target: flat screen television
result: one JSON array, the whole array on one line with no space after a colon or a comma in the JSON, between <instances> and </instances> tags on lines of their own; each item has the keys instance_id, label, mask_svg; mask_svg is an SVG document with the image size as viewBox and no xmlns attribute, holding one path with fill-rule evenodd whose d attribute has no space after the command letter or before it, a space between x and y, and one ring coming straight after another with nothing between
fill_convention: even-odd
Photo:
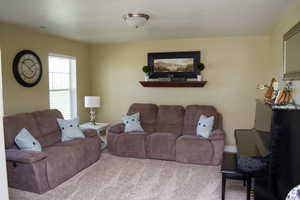
<instances>
[{"instance_id":1,"label":"flat screen television","mask_svg":"<svg viewBox=\"0 0 300 200\"><path fill-rule=\"evenodd\" d=\"M151 69L149 74L150 78L169 78L167 77L174 78L196 78L197 76L197 65L200 64L200 51L191 51L187 52L170 52L152 53L148 53L148 65Z\"/></svg>"}]
</instances>

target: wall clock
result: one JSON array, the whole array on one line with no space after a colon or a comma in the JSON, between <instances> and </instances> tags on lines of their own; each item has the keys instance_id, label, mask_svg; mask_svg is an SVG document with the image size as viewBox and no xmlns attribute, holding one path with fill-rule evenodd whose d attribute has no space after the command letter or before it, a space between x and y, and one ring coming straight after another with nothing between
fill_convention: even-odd
<instances>
[{"instance_id":1,"label":"wall clock","mask_svg":"<svg viewBox=\"0 0 300 200\"><path fill-rule=\"evenodd\" d=\"M40 59L38 55L32 51L30 50L21 50L15 57L13 63L13 73L15 78L22 86L27 87L32 87L36 85L41 80L42 74L42 64Z\"/></svg>"}]
</instances>

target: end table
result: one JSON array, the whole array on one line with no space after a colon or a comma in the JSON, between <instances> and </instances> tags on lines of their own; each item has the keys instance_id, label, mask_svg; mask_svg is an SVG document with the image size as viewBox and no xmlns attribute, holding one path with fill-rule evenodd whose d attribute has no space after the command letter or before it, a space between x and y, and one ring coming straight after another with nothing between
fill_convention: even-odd
<instances>
[{"instance_id":1,"label":"end table","mask_svg":"<svg viewBox=\"0 0 300 200\"><path fill-rule=\"evenodd\" d=\"M83 130L90 129L96 130L98 136L100 137L101 141L101 151L103 151L107 146L106 129L108 128L109 124L110 123L96 123L96 125L92 124L91 122L87 122L87 123L80 124L80 128Z\"/></svg>"}]
</instances>

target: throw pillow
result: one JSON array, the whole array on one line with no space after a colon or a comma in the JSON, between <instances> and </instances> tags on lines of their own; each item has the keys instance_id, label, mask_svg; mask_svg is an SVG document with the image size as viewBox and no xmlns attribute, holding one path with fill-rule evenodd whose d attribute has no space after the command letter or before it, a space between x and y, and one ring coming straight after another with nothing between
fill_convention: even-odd
<instances>
[{"instance_id":1,"label":"throw pillow","mask_svg":"<svg viewBox=\"0 0 300 200\"><path fill-rule=\"evenodd\" d=\"M18 147L22 150L38 151L41 152L42 150L42 148L40 144L31 134L26 128L23 128L17 135L15 138L15 142Z\"/></svg>"},{"instance_id":2,"label":"throw pillow","mask_svg":"<svg viewBox=\"0 0 300 200\"><path fill-rule=\"evenodd\" d=\"M208 117L204 115L201 115L199 121L198 120L197 131L197 136L202 136L200 137L208 138L210 135L212 131L214 123L214 116Z\"/></svg>"},{"instance_id":3,"label":"throw pillow","mask_svg":"<svg viewBox=\"0 0 300 200\"><path fill-rule=\"evenodd\" d=\"M61 141L63 142L68 141L79 138L85 138L85 136L82 131L79 127L79 119L77 118L69 120L59 119L58 117L57 121L59 125L61 132L62 136L61 137Z\"/></svg>"},{"instance_id":4,"label":"throw pillow","mask_svg":"<svg viewBox=\"0 0 300 200\"><path fill-rule=\"evenodd\" d=\"M125 125L125 132L134 132L139 131L143 132L144 130L141 125L140 122L140 114L139 112L131 115L126 115L122 117L122 120Z\"/></svg>"}]
</instances>

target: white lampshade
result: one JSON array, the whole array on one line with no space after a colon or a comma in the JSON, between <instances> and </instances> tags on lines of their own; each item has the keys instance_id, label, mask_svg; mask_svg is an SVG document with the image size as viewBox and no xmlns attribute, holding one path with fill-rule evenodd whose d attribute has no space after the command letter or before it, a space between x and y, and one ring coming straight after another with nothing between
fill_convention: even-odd
<instances>
[{"instance_id":1,"label":"white lampshade","mask_svg":"<svg viewBox=\"0 0 300 200\"><path fill-rule=\"evenodd\" d=\"M98 96L85 96L85 107L88 108L95 108L100 107L100 97Z\"/></svg>"}]
</instances>

